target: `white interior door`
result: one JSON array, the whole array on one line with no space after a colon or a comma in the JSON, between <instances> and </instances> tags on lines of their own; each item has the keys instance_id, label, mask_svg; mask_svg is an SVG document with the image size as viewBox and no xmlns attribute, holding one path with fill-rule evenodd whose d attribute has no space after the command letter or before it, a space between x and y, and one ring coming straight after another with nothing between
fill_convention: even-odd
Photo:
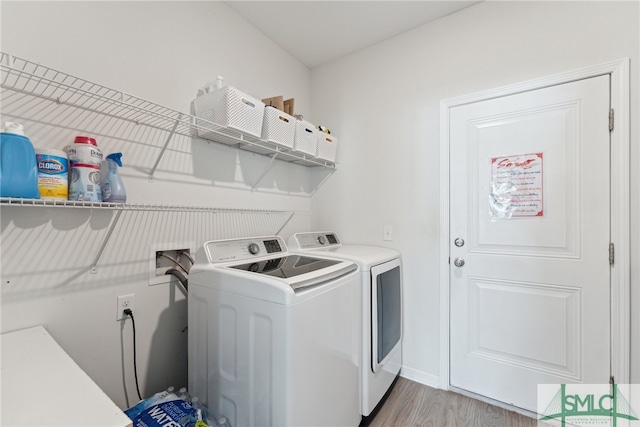
<instances>
[{"instance_id":1,"label":"white interior door","mask_svg":"<svg viewBox=\"0 0 640 427\"><path fill-rule=\"evenodd\" d=\"M574 82L454 107L450 111L450 385L532 411L536 410L537 383L607 383L610 375L610 268L608 254L610 238L610 216L609 75Z\"/></svg>"}]
</instances>

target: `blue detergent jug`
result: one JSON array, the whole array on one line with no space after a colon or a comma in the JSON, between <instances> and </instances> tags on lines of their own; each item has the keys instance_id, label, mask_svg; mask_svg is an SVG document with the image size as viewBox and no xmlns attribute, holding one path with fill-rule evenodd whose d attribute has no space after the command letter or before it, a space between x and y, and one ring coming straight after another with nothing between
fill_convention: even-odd
<instances>
[{"instance_id":1,"label":"blue detergent jug","mask_svg":"<svg viewBox=\"0 0 640 427\"><path fill-rule=\"evenodd\" d=\"M22 125L17 123L7 122L5 125L5 129L0 135L0 197L28 198L39 199L40 195L38 187L38 176L35 150L31 142L24 134Z\"/></svg>"}]
</instances>

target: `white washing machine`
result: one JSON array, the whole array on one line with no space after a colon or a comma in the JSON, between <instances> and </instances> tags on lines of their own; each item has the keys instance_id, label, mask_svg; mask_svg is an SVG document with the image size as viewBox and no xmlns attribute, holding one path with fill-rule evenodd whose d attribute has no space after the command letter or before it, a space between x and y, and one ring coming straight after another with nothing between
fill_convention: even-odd
<instances>
[{"instance_id":1,"label":"white washing machine","mask_svg":"<svg viewBox=\"0 0 640 427\"><path fill-rule=\"evenodd\" d=\"M283 239L279 236L206 242L197 254L196 262L189 274L188 313L189 337L189 390L211 409L216 416L226 416L233 427L254 426L357 426L361 420L359 408L360 310L361 288L356 263L312 255L290 254Z\"/></svg>"},{"instance_id":2,"label":"white washing machine","mask_svg":"<svg viewBox=\"0 0 640 427\"><path fill-rule=\"evenodd\" d=\"M362 287L362 353L360 378L361 384L361 406L362 424L367 425L375 415L388 395L400 372L402 361L402 285L401 256L398 251L382 247L351 245L342 245L335 232L308 232L294 234L289 240L290 251L312 255L352 261L359 265Z\"/></svg>"}]
</instances>

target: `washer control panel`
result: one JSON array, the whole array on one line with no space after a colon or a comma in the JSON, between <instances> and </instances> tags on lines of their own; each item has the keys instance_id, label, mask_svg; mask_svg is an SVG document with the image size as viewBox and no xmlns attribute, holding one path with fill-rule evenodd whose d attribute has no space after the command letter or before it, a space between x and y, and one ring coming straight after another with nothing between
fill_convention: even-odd
<instances>
[{"instance_id":1,"label":"washer control panel","mask_svg":"<svg viewBox=\"0 0 640 427\"><path fill-rule=\"evenodd\" d=\"M250 259L275 254L282 254L287 252L287 248L283 239L277 235L270 237L248 238L211 241L205 243L205 249L209 262L214 263Z\"/></svg>"}]
</instances>

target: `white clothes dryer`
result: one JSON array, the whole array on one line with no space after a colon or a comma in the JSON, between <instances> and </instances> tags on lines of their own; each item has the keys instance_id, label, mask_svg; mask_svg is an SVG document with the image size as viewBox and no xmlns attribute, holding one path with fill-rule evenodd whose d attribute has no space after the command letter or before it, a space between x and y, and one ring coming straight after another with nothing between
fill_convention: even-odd
<instances>
[{"instance_id":1,"label":"white clothes dryer","mask_svg":"<svg viewBox=\"0 0 640 427\"><path fill-rule=\"evenodd\" d=\"M288 253L284 240L278 236L257 238L209 241L199 250L189 276L188 311L189 339L189 389L218 416L226 416L233 427L256 426L357 426L361 420L359 411L360 313L361 288L357 265L352 262L311 255Z\"/></svg>"},{"instance_id":2,"label":"white clothes dryer","mask_svg":"<svg viewBox=\"0 0 640 427\"><path fill-rule=\"evenodd\" d=\"M393 249L373 246L343 245L335 232L307 232L295 234L288 240L290 251L316 256L328 257L355 262L359 267L362 286L362 347L360 368L362 425L367 425L374 417L390 392L400 372L402 363L402 277L401 254Z\"/></svg>"}]
</instances>

